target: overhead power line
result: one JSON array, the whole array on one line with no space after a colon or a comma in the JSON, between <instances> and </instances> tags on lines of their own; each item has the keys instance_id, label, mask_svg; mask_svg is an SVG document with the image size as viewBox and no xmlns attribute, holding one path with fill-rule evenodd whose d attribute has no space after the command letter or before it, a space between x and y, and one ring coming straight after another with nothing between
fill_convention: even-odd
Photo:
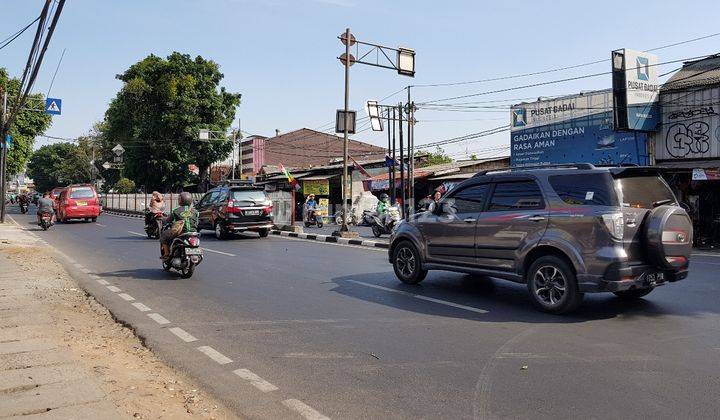
<instances>
[{"instance_id":1,"label":"overhead power line","mask_svg":"<svg viewBox=\"0 0 720 420\"><path fill-rule=\"evenodd\" d=\"M21 35L28 29L36 22L40 19L40 16L36 17L33 21L29 23L24 27L0 42L0 50L6 47Z\"/></svg>"}]
</instances>

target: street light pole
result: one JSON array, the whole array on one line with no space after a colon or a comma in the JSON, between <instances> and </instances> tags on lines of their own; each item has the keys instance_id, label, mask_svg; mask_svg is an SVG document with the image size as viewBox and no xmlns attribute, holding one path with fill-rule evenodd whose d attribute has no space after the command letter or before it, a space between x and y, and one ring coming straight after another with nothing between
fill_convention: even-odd
<instances>
[{"instance_id":1,"label":"street light pole","mask_svg":"<svg viewBox=\"0 0 720 420\"><path fill-rule=\"evenodd\" d=\"M348 217L347 199L348 185L348 125L349 103L349 81L350 57L351 35L350 28L346 28L345 35L345 50L344 75L344 96L343 153L343 175L341 192L342 198L342 205L343 213L342 224L340 228L340 232L348 232L349 230L347 223Z\"/></svg>"},{"instance_id":2,"label":"street light pole","mask_svg":"<svg viewBox=\"0 0 720 420\"><path fill-rule=\"evenodd\" d=\"M0 199L2 200L0 204L0 223L5 223L6 205L6 200L5 196L6 192L6 156L7 144L5 136L9 133L9 127L7 127L7 92L3 90L2 115L0 119L0 145L2 146L0 150Z\"/></svg>"}]
</instances>

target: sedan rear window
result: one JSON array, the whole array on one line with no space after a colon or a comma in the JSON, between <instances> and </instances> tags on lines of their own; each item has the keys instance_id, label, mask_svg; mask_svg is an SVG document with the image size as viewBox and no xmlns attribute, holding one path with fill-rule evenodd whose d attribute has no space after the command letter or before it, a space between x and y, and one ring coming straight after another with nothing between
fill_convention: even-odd
<instances>
[{"instance_id":1,"label":"sedan rear window","mask_svg":"<svg viewBox=\"0 0 720 420\"><path fill-rule=\"evenodd\" d=\"M608 173L580 174L575 173L571 175L559 175L551 176L547 179L560 198L567 204L574 205L587 205L616 206L618 202L612 181L612 176Z\"/></svg>"},{"instance_id":2,"label":"sedan rear window","mask_svg":"<svg viewBox=\"0 0 720 420\"><path fill-rule=\"evenodd\" d=\"M94 198L95 194L93 189L89 187L83 187L79 188L74 188L70 190L70 198L72 199L85 198Z\"/></svg>"},{"instance_id":3,"label":"sedan rear window","mask_svg":"<svg viewBox=\"0 0 720 420\"><path fill-rule=\"evenodd\" d=\"M267 196L263 190L233 190L231 192L233 200L238 201L244 201L254 203L264 202L267 201Z\"/></svg>"},{"instance_id":4,"label":"sedan rear window","mask_svg":"<svg viewBox=\"0 0 720 420\"><path fill-rule=\"evenodd\" d=\"M620 197L622 206L626 207L643 208L650 209L659 205L666 204L678 204L673 193L664 181L659 176L637 176L631 177L618 178L614 181Z\"/></svg>"}]
</instances>

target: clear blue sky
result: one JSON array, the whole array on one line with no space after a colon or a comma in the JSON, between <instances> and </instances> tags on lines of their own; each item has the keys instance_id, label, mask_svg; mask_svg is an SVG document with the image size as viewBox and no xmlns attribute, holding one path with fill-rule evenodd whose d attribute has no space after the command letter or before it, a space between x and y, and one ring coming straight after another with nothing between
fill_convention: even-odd
<instances>
[{"instance_id":1,"label":"clear blue sky","mask_svg":"<svg viewBox=\"0 0 720 420\"><path fill-rule=\"evenodd\" d=\"M351 107L362 113L364 100L380 99L406 85L471 80L536 71L608 58L611 50L624 47L642 50L718 32L719 1L618 1L440 1L286 0L68 0L34 90L45 93L63 48L68 49L50 96L63 98L63 115L55 118L47 135L72 138L87 132L93 123L102 119L106 107L121 86L114 76L150 53L163 56L175 51L204 56L221 64L226 89L244 94L240 114L243 131L266 135L303 127L328 127L336 109L342 107L343 70L336 58L344 49L336 37L349 25L358 39L413 48L417 51L417 78L401 77L392 71L357 65L351 69ZM418 144L487 129L509 123L509 112L441 112L420 110L416 135ZM452 87L415 89L415 101L459 95L609 70L609 62L573 70L504 81ZM610 75L584 80L486 96L476 100L501 100L556 95L610 87ZM4 38L38 16L42 0L1 0L0 37ZM656 52L663 61L720 52L720 36ZM33 37L30 31L0 52L0 65L18 75ZM447 151L459 158L465 153L509 144L508 132L447 147ZM356 138L380 145L385 143L384 135L365 131ZM404 97L396 95L385 102L399 101ZM662 73L678 66L661 66Z\"/></svg>"}]
</instances>

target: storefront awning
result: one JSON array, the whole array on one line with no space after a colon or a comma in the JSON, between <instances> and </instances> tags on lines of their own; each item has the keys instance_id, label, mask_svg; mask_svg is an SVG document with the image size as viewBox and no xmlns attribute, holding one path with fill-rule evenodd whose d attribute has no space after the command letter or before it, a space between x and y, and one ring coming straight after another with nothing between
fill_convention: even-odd
<instances>
[{"instance_id":1,"label":"storefront awning","mask_svg":"<svg viewBox=\"0 0 720 420\"><path fill-rule=\"evenodd\" d=\"M340 174L329 174L325 175L313 175L309 176L297 177L298 178L302 181L317 180L325 180L340 176Z\"/></svg>"},{"instance_id":2,"label":"storefront awning","mask_svg":"<svg viewBox=\"0 0 720 420\"><path fill-rule=\"evenodd\" d=\"M471 178L476 174L474 173L453 173L455 174L450 174L446 175L436 176L428 178L428 179L432 181L441 180L465 180Z\"/></svg>"}]
</instances>

